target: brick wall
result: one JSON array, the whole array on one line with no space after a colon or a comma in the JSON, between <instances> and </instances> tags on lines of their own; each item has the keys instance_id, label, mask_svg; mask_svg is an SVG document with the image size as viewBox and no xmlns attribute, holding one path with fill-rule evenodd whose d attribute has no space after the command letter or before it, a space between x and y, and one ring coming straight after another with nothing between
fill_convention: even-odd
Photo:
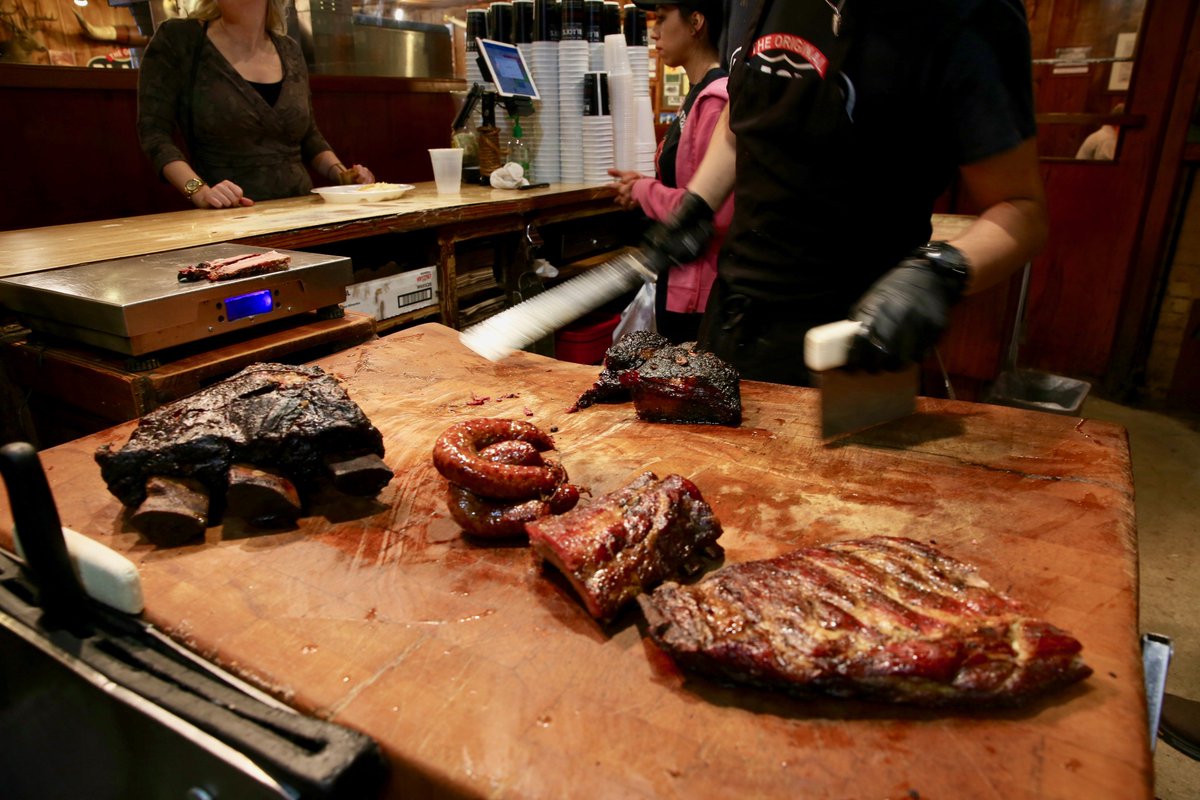
<instances>
[{"instance_id":1,"label":"brick wall","mask_svg":"<svg viewBox=\"0 0 1200 800\"><path fill-rule=\"evenodd\" d=\"M1147 367L1146 392L1150 397L1158 399L1165 398L1172 384L1179 358L1186 326L1194 301L1200 298L1200 191L1192 189L1187 200L1179 236L1169 270L1168 284L1160 311Z\"/></svg>"}]
</instances>

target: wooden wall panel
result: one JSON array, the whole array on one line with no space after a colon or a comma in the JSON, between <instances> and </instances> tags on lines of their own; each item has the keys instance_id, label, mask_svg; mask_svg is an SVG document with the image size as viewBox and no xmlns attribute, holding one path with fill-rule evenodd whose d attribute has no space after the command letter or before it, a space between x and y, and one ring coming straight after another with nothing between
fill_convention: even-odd
<instances>
[{"instance_id":1,"label":"wooden wall panel","mask_svg":"<svg viewBox=\"0 0 1200 800\"><path fill-rule=\"evenodd\" d=\"M0 229L16 229L188 209L188 203L154 174L138 144L136 134L136 72L0 65L0 107L5 110L5 124L0 127L0 150L28 168L9 170L0 209ZM455 108L449 91L463 88L461 82L329 76L312 76L315 109L321 129L343 160L367 164L383 180L409 182L433 179L426 149L445 145Z\"/></svg>"}]
</instances>

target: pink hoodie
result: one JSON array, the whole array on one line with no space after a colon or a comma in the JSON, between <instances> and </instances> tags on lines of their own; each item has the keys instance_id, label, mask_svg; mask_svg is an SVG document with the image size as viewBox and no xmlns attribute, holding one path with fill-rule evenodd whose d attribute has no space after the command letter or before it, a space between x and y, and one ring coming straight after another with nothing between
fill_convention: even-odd
<instances>
[{"instance_id":1,"label":"pink hoodie","mask_svg":"<svg viewBox=\"0 0 1200 800\"><path fill-rule=\"evenodd\" d=\"M684 126L676 154L676 183L680 188L669 188L656 179L647 178L635 181L630 195L650 218L659 221L667 220L682 201L688 184L701 162L723 109L728 102L727 78L719 78L704 88L695 101ZM696 261L672 268L668 284L667 310L680 313L703 312L717 271L717 256L732 217L734 199L730 196L715 215L715 233L705 253ZM656 164L663 145L660 141Z\"/></svg>"}]
</instances>

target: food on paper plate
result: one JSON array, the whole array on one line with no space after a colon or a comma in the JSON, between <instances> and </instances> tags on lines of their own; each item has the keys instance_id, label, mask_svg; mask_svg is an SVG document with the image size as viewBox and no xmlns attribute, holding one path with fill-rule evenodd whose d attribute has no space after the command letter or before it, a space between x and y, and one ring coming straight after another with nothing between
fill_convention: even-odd
<instances>
[{"instance_id":1,"label":"food on paper plate","mask_svg":"<svg viewBox=\"0 0 1200 800\"><path fill-rule=\"evenodd\" d=\"M741 420L740 376L735 369L714 354L696 349L695 342L676 346L658 334L645 331L636 331L623 336L606 352L600 375L594 385L583 393L569 410L573 412L599 402L610 403L632 399L639 419L657 422L738 425Z\"/></svg>"},{"instance_id":2,"label":"food on paper plate","mask_svg":"<svg viewBox=\"0 0 1200 800\"><path fill-rule=\"evenodd\" d=\"M301 494L326 479L346 493L374 497L393 477L383 460L383 437L334 377L315 367L262 363L250 366L226 380L155 410L143 417L127 443L116 450L105 444L94 454L110 492L132 511L131 522L151 540L164 545L178 543L203 533L212 510L240 516L256 524L273 525L293 523L301 509Z\"/></svg>"},{"instance_id":3,"label":"food on paper plate","mask_svg":"<svg viewBox=\"0 0 1200 800\"><path fill-rule=\"evenodd\" d=\"M405 185L396 183L378 182L365 184L357 185L356 188L359 191L368 192L394 190L404 189ZM351 180L342 182L352 184L357 172L353 170L346 171L351 174Z\"/></svg>"},{"instance_id":4,"label":"food on paper plate","mask_svg":"<svg viewBox=\"0 0 1200 800\"><path fill-rule=\"evenodd\" d=\"M546 461L542 452L554 449L553 439L534 425L524 421L489 418L473 418L452 425L439 436L433 447L433 462L436 469L448 481L447 504L452 517L466 533L483 538L507 538L525 535L525 524L536 519L570 510L579 500L581 488L569 483L565 468L559 463Z\"/></svg>"},{"instance_id":5,"label":"food on paper plate","mask_svg":"<svg viewBox=\"0 0 1200 800\"><path fill-rule=\"evenodd\" d=\"M290 265L290 256L273 250L265 253L253 253L201 262L196 265L181 267L178 272L178 281L183 282L193 282L202 280L221 281L254 276L286 270Z\"/></svg>"},{"instance_id":6,"label":"food on paper plate","mask_svg":"<svg viewBox=\"0 0 1200 800\"><path fill-rule=\"evenodd\" d=\"M769 688L924 705L1014 705L1085 678L1092 673L1080 657L1081 643L1045 621L1028 616L1017 602L991 589L972 567L919 542L904 538L874 537L800 549L775 558L725 566L688 587L668 582L640 600L652 640L682 667L722 679Z\"/></svg>"},{"instance_id":7,"label":"food on paper plate","mask_svg":"<svg viewBox=\"0 0 1200 800\"><path fill-rule=\"evenodd\" d=\"M542 518L525 526L536 555L562 572L581 597L590 615L603 622L611 621L626 603L668 578L696 572L706 558L716 558L721 552L716 542L723 529L695 484L679 475L669 475L662 479L647 471L622 488L563 515Z\"/></svg>"}]
</instances>

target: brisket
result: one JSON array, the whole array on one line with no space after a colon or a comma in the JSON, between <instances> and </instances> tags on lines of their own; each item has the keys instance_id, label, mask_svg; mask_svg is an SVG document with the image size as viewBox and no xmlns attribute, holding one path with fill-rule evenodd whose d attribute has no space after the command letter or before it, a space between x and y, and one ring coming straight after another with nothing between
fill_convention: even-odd
<instances>
[{"instance_id":1,"label":"brisket","mask_svg":"<svg viewBox=\"0 0 1200 800\"><path fill-rule=\"evenodd\" d=\"M624 604L666 579L696 570L705 556L713 556L720 551L715 544L723 529L697 487L690 481L676 474L661 479L647 471L624 487L559 516L547 517L525 524L535 555L557 567L569 580L592 616L604 622L611 620Z\"/></svg>"},{"instance_id":2,"label":"brisket","mask_svg":"<svg viewBox=\"0 0 1200 800\"><path fill-rule=\"evenodd\" d=\"M161 407L144 416L126 444L119 449L104 445L94 454L110 492L132 509L145 499L147 479L160 476L196 480L216 499L224 496L233 464L248 464L279 473L303 489L328 476L327 460L340 460L368 454L384 455L383 437L334 377L317 367L262 363L249 366L230 378L190 396ZM372 486L362 487L363 494L377 494L392 476L388 473L377 475Z\"/></svg>"},{"instance_id":3,"label":"brisket","mask_svg":"<svg viewBox=\"0 0 1200 800\"><path fill-rule=\"evenodd\" d=\"M722 424L736 426L741 422L741 406L739 376L735 369L710 352L698 351L687 345L660 349L641 364L620 374L620 384L631 392L636 413L640 419L657 422Z\"/></svg>"},{"instance_id":4,"label":"brisket","mask_svg":"<svg viewBox=\"0 0 1200 800\"><path fill-rule=\"evenodd\" d=\"M651 595L639 598L651 638L682 667L722 679L770 688L925 705L1012 705L1087 677L1092 671L1080 659L1081 643L1053 625L1025 614L1018 603L994 591L968 566L923 543L901 538L877 537L801 549L772 559L725 566L689 587L666 582Z\"/></svg>"},{"instance_id":5,"label":"brisket","mask_svg":"<svg viewBox=\"0 0 1200 800\"><path fill-rule=\"evenodd\" d=\"M193 282L206 279L210 281L222 281L287 270L290 264L290 256L273 251L262 253L253 253L201 262L193 266L185 266L178 271L178 281L183 282Z\"/></svg>"},{"instance_id":6,"label":"brisket","mask_svg":"<svg viewBox=\"0 0 1200 800\"><path fill-rule=\"evenodd\" d=\"M574 412L599 402L611 403L632 400L639 419L658 422L739 425L741 420L740 377L734 368L712 353L699 350L694 342L674 345L657 333L635 331L624 335L607 350L598 380L577 399L568 412Z\"/></svg>"}]
</instances>

